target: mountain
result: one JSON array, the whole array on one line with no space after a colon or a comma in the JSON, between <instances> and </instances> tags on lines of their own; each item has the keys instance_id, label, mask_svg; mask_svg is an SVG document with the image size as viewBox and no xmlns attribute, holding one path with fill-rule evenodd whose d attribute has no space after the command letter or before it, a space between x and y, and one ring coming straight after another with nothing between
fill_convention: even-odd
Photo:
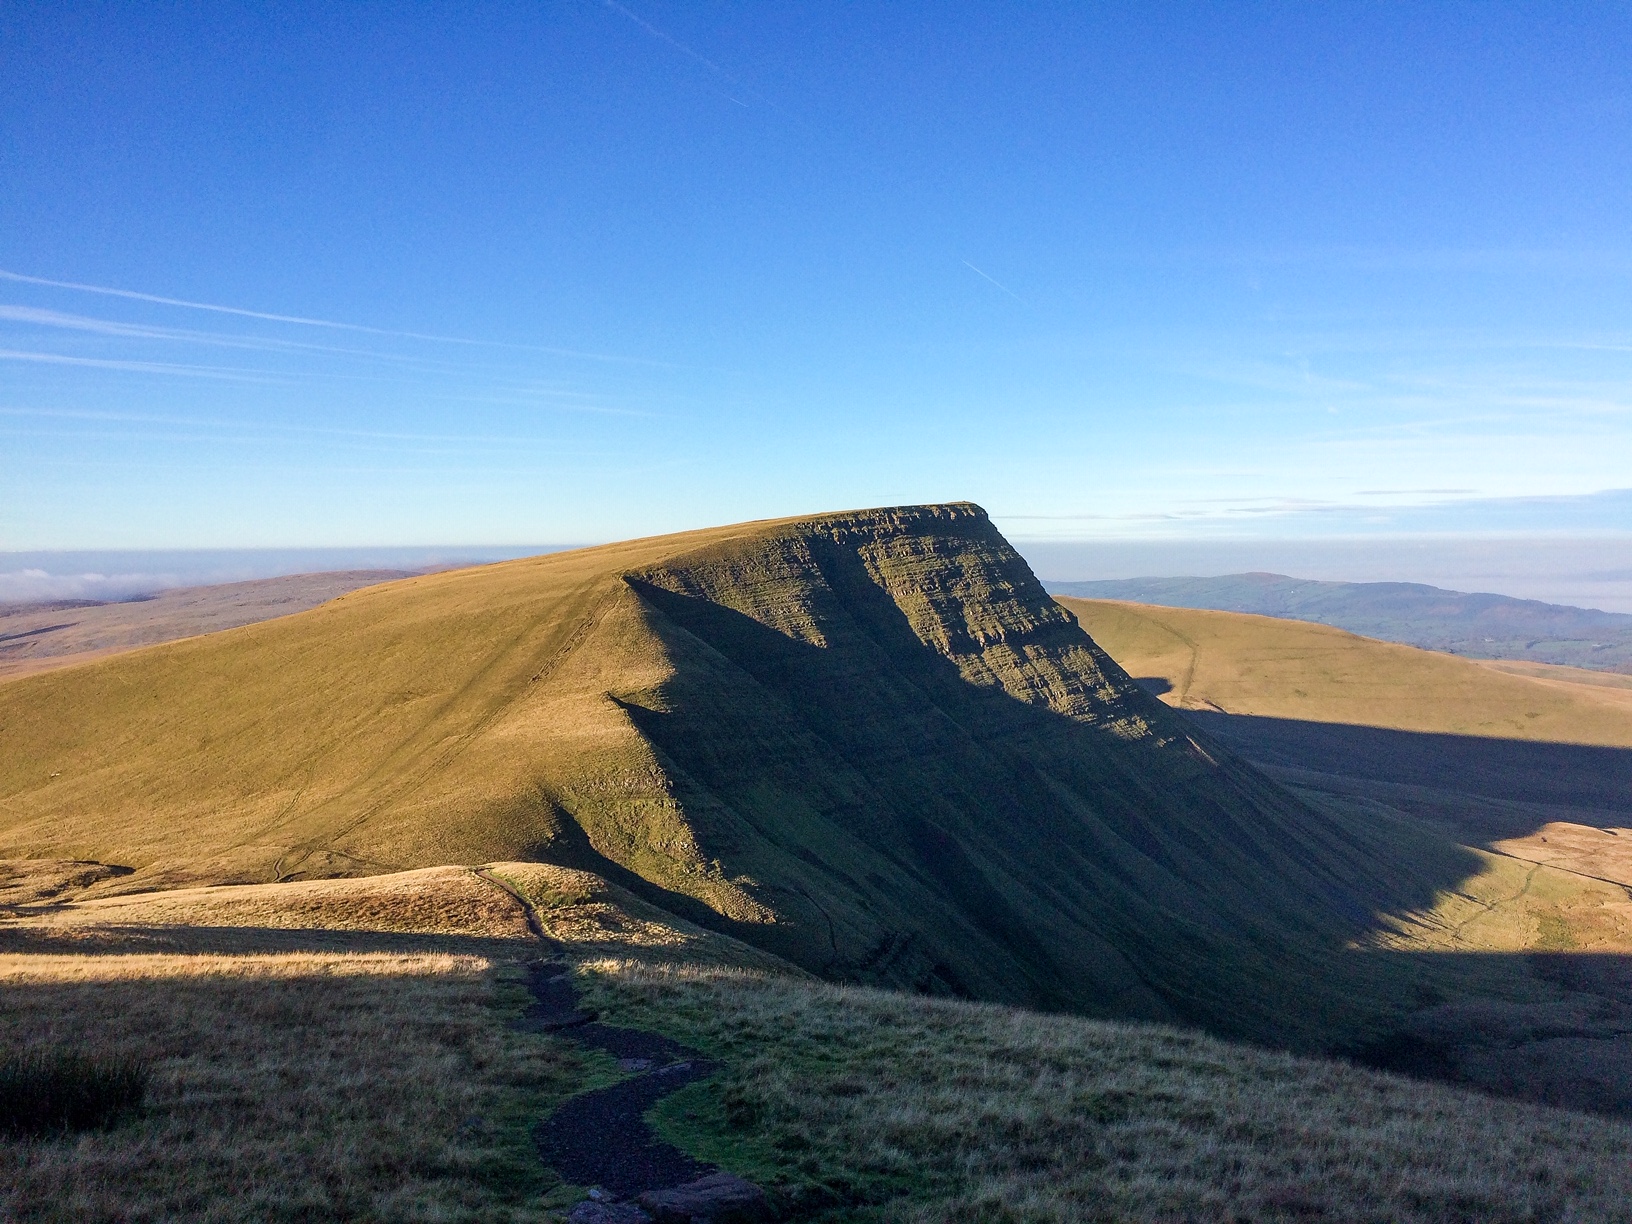
<instances>
[{"instance_id":1,"label":"mountain","mask_svg":"<svg viewBox=\"0 0 1632 1224\"><path fill-rule=\"evenodd\" d=\"M1423 905L1468 863L1464 851L1410 831L1309 807L1138 688L1052 599L977 506L955 504L846 513L720 528L412 578L355 591L309 612L129 653L0 685L0 855L88 859L135 868L99 887L108 894L157 887L358 875L446 864L531 859L594 871L651 903L828 977L1056 1009L1202 1023L1217 1031L1307 1047L1378 1025L1406 994L1375 961L1342 952L1386 911Z\"/></svg>"},{"instance_id":2,"label":"mountain","mask_svg":"<svg viewBox=\"0 0 1632 1224\"><path fill-rule=\"evenodd\" d=\"M1208 578L1187 577L1048 583L1050 591L1057 595L1256 614L1329 624L1362 635L1475 658L1510 659L1632 674L1632 616L1489 594L1456 592L1416 583L1353 583L1306 580L1268 573L1247 573Z\"/></svg>"}]
</instances>

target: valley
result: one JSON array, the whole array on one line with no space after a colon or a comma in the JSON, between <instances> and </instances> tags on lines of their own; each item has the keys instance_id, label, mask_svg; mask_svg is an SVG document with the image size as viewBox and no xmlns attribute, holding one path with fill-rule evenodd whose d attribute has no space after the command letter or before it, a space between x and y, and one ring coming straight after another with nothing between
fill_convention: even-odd
<instances>
[{"instance_id":1,"label":"valley","mask_svg":"<svg viewBox=\"0 0 1632 1224\"><path fill-rule=\"evenodd\" d=\"M1312 803L1433 831L1475 856L1467 876L1443 888L1431 905L1390 914L1365 946L1418 959L1428 952L1437 972L1481 979L1412 1014L1396 1036L1369 1049L1380 1063L1546 1100L1625 1112L1632 1109L1632 804L1632 724L1613 678L1548 667L1540 677L1364 638L1324 626L1242 614L1066 599L1087 630L1163 700Z\"/></svg>"}]
</instances>

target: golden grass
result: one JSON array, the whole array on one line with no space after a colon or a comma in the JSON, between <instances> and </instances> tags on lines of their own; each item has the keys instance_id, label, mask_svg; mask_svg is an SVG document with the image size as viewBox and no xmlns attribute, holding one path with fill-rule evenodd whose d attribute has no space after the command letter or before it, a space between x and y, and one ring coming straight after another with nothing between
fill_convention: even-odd
<instances>
[{"instance_id":1,"label":"golden grass","mask_svg":"<svg viewBox=\"0 0 1632 1224\"><path fill-rule=\"evenodd\" d=\"M788 1202L844 1218L902 1220L1608 1220L1632 1218L1632 1129L1614 1122L1478 1097L1331 1063L1239 1047L1166 1027L1109 1023L817 983L734 941L675 920L589 873L538 864L506 863L355 879L14 904L0 927L0 1039L8 1048L87 1050L143 1060L153 1069L145 1116L110 1131L42 1141L0 1141L0 1218L21 1221L297 1220L508 1221L548 1219L573 1196L535 1163L526 1128L567 1095L616 1075L605 1058L505 1026L526 1000L506 964L538 953L528 914L579 963L587 1001L616 1022L663 1031L720 1059L722 1073L659 1106L659 1127L694 1154L778 1187ZM1 866L55 896L76 865ZM284 951L248 950L255 941L308 941Z\"/></svg>"},{"instance_id":2,"label":"golden grass","mask_svg":"<svg viewBox=\"0 0 1632 1224\"><path fill-rule=\"evenodd\" d=\"M354 589L402 576L402 570L320 572L164 591L145 599L83 607L32 608L26 605L0 606L0 632L10 639L0 646L0 681L99 659L126 650L239 626L304 611Z\"/></svg>"},{"instance_id":3,"label":"golden grass","mask_svg":"<svg viewBox=\"0 0 1632 1224\"><path fill-rule=\"evenodd\" d=\"M920 1221L1501 1221L1632 1220L1632 1127L1599 1118L1504 1102L1329 1062L1250 1049L1159 1026L1109 1023L727 971L649 967L609 960L587 966L591 995L621 1021L660 1029L726 1060L720 1080L687 1090L658 1108L664 1129L708 1156L798 1196L852 1203L865 1218Z\"/></svg>"},{"instance_id":4,"label":"golden grass","mask_svg":"<svg viewBox=\"0 0 1632 1224\"><path fill-rule=\"evenodd\" d=\"M507 1023L528 1002L510 966L546 951L528 926L528 911L575 958L620 953L669 963L779 965L773 958L670 917L589 873L532 863L433 868L361 879L190 889L65 900L94 893L108 877L93 865L30 860L0 862L10 906L0 911L0 1047L11 1050L89 1050L140 1060L153 1069L144 1117L110 1131L35 1142L0 1140L0 1221L269 1220L498 1221L542 1219L556 1181L537 1163L526 1129L562 1098L612 1073L604 1056L584 1054L567 1041L510 1031Z\"/></svg>"},{"instance_id":5,"label":"golden grass","mask_svg":"<svg viewBox=\"0 0 1632 1224\"><path fill-rule=\"evenodd\" d=\"M648 903L592 873L543 864L517 862L491 865L481 871L526 901L545 935L563 946L568 957L576 962L611 954L653 963L752 969L800 977L809 976L788 962L730 937L702 928Z\"/></svg>"},{"instance_id":6,"label":"golden grass","mask_svg":"<svg viewBox=\"0 0 1632 1224\"><path fill-rule=\"evenodd\" d=\"M1253 615L1067 598L1060 600L1131 675L1164 679L1172 688L1161 697L1171 705L1238 714L1374 726L1403 730L1632 747L1632 678L1538 664L1474 661L1365 638L1327 626ZM1366 943L1397 950L1514 952L1537 951L1623 952L1632 949L1632 831L1552 821L1530 833L1471 849L1483 867L1422 909L1385 918L1383 929Z\"/></svg>"},{"instance_id":7,"label":"golden grass","mask_svg":"<svg viewBox=\"0 0 1632 1224\"><path fill-rule=\"evenodd\" d=\"M97 890L119 881L95 864L38 860L0 860L0 948L72 952L84 946L113 947L125 953L173 948L190 953L238 951L277 942L276 932L301 932L303 947L354 948L359 934L407 938L415 950L473 949L488 957L529 957L541 952L531 923L575 960L615 952L679 963L752 967L799 976L801 971L769 954L676 917L589 872L547 864L514 861L474 867L446 866L359 878L164 890L103 896Z\"/></svg>"},{"instance_id":8,"label":"golden grass","mask_svg":"<svg viewBox=\"0 0 1632 1224\"><path fill-rule=\"evenodd\" d=\"M1515 953L1538 951L1624 953L1632 948L1632 901L1624 884L1551 866L1511 851L1531 849L1541 835L1499 843L1499 851L1471 850L1485 866L1453 890L1444 891L1431 908L1389 917L1384 928L1366 940L1367 945L1398 950L1465 951ZM1605 835L1603 830L1579 829L1580 836Z\"/></svg>"},{"instance_id":9,"label":"golden grass","mask_svg":"<svg viewBox=\"0 0 1632 1224\"><path fill-rule=\"evenodd\" d=\"M700 853L659 760L616 698L654 691L674 670L624 577L699 551L772 536L806 521L793 518L652 538L395 581L356 590L307 612L127 652L89 664L0 684L0 854L93 859L139 869L125 889L374 874L422 865L531 857L577 819L605 856L734 917L763 922L771 915Z\"/></svg>"},{"instance_id":10,"label":"golden grass","mask_svg":"<svg viewBox=\"0 0 1632 1224\"><path fill-rule=\"evenodd\" d=\"M667 916L590 874L531 862L432 868L367 878L97 895L119 879L95 864L41 860L0 861L0 1046L11 1052L91 1051L139 1061L152 1069L145 1116L105 1133L0 1144L0 1218L19 1221L300 1220L502 1221L541 1218L553 1181L532 1152L526 1128L566 1095L608 1074L601 1056L585 1056L566 1041L512 1032L506 1023L527 1001L505 965L542 953L528 914L578 957L608 951L684 962L776 965L775 959Z\"/></svg>"},{"instance_id":11,"label":"golden grass","mask_svg":"<svg viewBox=\"0 0 1632 1224\"><path fill-rule=\"evenodd\" d=\"M23 908L15 911L60 934L106 927L304 929L417 933L513 940L529 939L525 914L512 898L468 868L449 866L364 878L292 882L288 884L179 889L108 896L95 895L68 903Z\"/></svg>"},{"instance_id":12,"label":"golden grass","mask_svg":"<svg viewBox=\"0 0 1632 1224\"><path fill-rule=\"evenodd\" d=\"M416 1221L536 1219L547 1182L532 1162L522 1123L584 1081L584 1059L562 1043L510 1032L504 1025L506 1000L490 961L440 953L298 953L253 955L191 954L0 955L0 1042L13 1049L78 1049L114 1053L147 1062L152 1072L143 1117L112 1130L67 1138L0 1143L0 1217L22 1221L243 1221L357 1219Z\"/></svg>"},{"instance_id":13,"label":"golden grass","mask_svg":"<svg viewBox=\"0 0 1632 1224\"><path fill-rule=\"evenodd\" d=\"M1577 681L1563 668L1521 674L1453 656L1365 638L1328 626L1248 614L1161 607L1121 602L1060 598L1099 644L1134 677L1163 679L1171 687L1161 698L1173 706L1261 716L1381 727L1390 729L1630 747L1632 742L1632 694L1617 686Z\"/></svg>"},{"instance_id":14,"label":"golden grass","mask_svg":"<svg viewBox=\"0 0 1632 1224\"><path fill-rule=\"evenodd\" d=\"M635 603L620 573L726 531L682 541L638 542L420 577L358 590L308 612L122 654L93 664L0 685L0 842L28 854L100 859L143 869L132 887L368 873L426 864L511 858L555 835L560 817L551 796L576 785L575 763L639 797L643 786L657 796L649 753L608 692L659 678L643 674Z\"/></svg>"}]
</instances>

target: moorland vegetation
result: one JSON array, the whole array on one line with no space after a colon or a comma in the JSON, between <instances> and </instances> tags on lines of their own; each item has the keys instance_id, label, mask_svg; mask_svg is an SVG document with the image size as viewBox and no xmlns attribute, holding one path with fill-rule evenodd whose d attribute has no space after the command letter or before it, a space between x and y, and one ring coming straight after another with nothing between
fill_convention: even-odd
<instances>
[{"instance_id":1,"label":"moorland vegetation","mask_svg":"<svg viewBox=\"0 0 1632 1224\"><path fill-rule=\"evenodd\" d=\"M1616 837L1574 808L1341 773L1341 751L1297 761L1277 726L1492 742L1513 719L1547 752L1577 719L1608 753L1627 731L1610 706L1571 706L1546 686L1395 646L1271 642L1243 617L1205 636L1121 604L1055 604L977 507L959 505L845 513L646 540L367 587L307 612L0 683L0 1022L8 1045L37 1060L80 1050L145 1068L143 1106L109 1130L0 1141L8 1208L18 1219L544 1219L583 1197L536 1161L529 1128L564 1100L648 1073L523 1019L541 955L569 963L585 1007L704 1052L714 1069L658 1106L653 1123L685 1151L766 1184L784 1215L841 1219L1632 1219L1632 1130L1615 1118L1506 1101L1307 1055L1335 1054L1613 1114L1621 1098L1573 1073L1624 1042L1619 980L1582 978L1625 963L1616 865L1588 835ZM1425 708L1376 727L1389 688Z\"/></svg>"}]
</instances>

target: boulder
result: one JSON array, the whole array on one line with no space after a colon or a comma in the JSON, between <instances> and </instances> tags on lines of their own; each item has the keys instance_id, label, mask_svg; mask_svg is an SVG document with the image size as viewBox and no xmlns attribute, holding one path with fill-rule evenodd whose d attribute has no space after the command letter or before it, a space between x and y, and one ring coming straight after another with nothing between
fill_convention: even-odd
<instances>
[{"instance_id":1,"label":"boulder","mask_svg":"<svg viewBox=\"0 0 1632 1224\"><path fill-rule=\"evenodd\" d=\"M657 1224L754 1224L767 1218L769 1214L767 1196L760 1187L729 1173L717 1172L675 1188L645 1192L639 1196L638 1202Z\"/></svg>"}]
</instances>

